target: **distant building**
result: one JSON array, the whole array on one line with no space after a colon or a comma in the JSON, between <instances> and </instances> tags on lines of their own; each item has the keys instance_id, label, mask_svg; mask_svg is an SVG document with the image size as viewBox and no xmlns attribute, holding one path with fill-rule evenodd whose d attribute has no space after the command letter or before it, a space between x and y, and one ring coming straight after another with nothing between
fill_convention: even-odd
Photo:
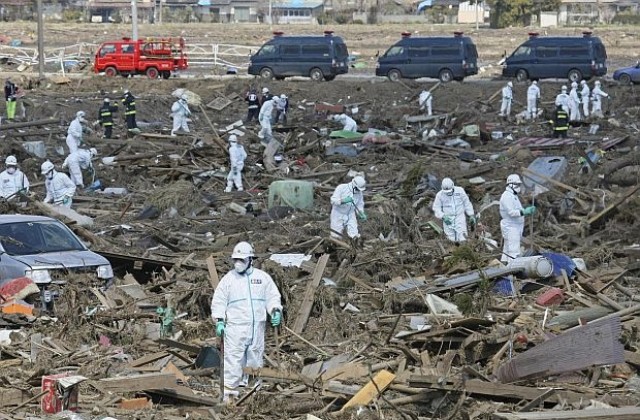
<instances>
[{"instance_id":1,"label":"distant building","mask_svg":"<svg viewBox=\"0 0 640 420\"><path fill-rule=\"evenodd\" d=\"M324 10L324 4L322 0L285 0L272 3L272 12L273 22L279 24L309 24L318 23L317 18Z\"/></svg>"},{"instance_id":2,"label":"distant building","mask_svg":"<svg viewBox=\"0 0 640 420\"><path fill-rule=\"evenodd\" d=\"M582 25L602 23L610 23L618 13L624 12L629 13L640 13L640 0L561 0L561 3L558 15L558 25Z\"/></svg>"}]
</instances>

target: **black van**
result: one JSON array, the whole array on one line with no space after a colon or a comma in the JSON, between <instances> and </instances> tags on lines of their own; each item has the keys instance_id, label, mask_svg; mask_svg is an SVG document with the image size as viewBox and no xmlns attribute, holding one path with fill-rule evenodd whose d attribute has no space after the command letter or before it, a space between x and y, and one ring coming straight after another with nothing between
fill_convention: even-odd
<instances>
[{"instance_id":1,"label":"black van","mask_svg":"<svg viewBox=\"0 0 640 420\"><path fill-rule=\"evenodd\" d=\"M333 35L333 31L325 31L323 36L283 36L283 32L274 32L274 38L264 44L256 54L251 57L248 73L252 75L259 75L265 79L275 78L280 81L289 76L307 76L316 81L324 80L329 81L334 79L336 75L348 73L348 64L349 56L347 47L342 38Z\"/></svg>"},{"instance_id":2,"label":"black van","mask_svg":"<svg viewBox=\"0 0 640 420\"><path fill-rule=\"evenodd\" d=\"M453 37L411 37L411 33L403 32L401 40L388 49L378 60L376 70L376 76L386 76L392 81L396 81L402 78L416 78L427 77L438 78L443 82L448 82L452 80L462 80L467 76L478 74L477 60L478 56L476 47L471 38L464 36L462 32L455 32Z\"/></svg>"},{"instance_id":3,"label":"black van","mask_svg":"<svg viewBox=\"0 0 640 420\"><path fill-rule=\"evenodd\" d=\"M567 78L572 82L578 82L583 79L588 79L598 76L604 76L607 72L606 62L607 56L605 46L598 37L594 37L591 32L583 32L583 37L539 37L539 33L529 33L530 38L522 44L505 60L502 75L506 77L514 77L519 81L524 81L528 79L559 78Z\"/></svg>"}]
</instances>

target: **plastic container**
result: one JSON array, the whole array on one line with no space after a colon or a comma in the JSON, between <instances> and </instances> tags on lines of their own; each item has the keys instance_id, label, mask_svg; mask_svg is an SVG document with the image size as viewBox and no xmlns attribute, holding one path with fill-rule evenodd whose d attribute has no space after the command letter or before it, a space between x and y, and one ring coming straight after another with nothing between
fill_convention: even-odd
<instances>
[{"instance_id":1,"label":"plastic container","mask_svg":"<svg viewBox=\"0 0 640 420\"><path fill-rule=\"evenodd\" d=\"M297 209L312 209L314 205L314 190L313 183L308 181L294 180L283 180L281 181L275 181L270 184L269 188L268 207L271 208L277 206L288 206Z\"/></svg>"},{"instance_id":2,"label":"plastic container","mask_svg":"<svg viewBox=\"0 0 640 420\"><path fill-rule=\"evenodd\" d=\"M510 268L522 268L525 276L529 278L546 278L552 276L554 269L554 265L551 259L544 256L538 255L540 256L522 257L517 258L509 261L508 266Z\"/></svg>"},{"instance_id":3,"label":"plastic container","mask_svg":"<svg viewBox=\"0 0 640 420\"><path fill-rule=\"evenodd\" d=\"M563 302L564 296L562 290L557 288L551 288L536 298L536 304L543 306L551 306L558 305Z\"/></svg>"}]
</instances>

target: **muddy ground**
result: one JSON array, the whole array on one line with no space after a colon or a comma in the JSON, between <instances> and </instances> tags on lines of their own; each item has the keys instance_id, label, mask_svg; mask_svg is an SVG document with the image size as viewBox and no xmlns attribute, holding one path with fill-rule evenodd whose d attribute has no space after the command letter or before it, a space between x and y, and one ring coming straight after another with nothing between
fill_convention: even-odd
<instances>
[{"instance_id":1,"label":"muddy ground","mask_svg":"<svg viewBox=\"0 0 640 420\"><path fill-rule=\"evenodd\" d=\"M97 132L87 137L87 143L103 156L127 157L113 167L96 162L97 176L105 187L127 187L128 196L110 197L83 191L73 202L79 213L95 217L89 236L95 250L146 257L176 265L152 274L132 271L147 293L149 305L141 306L128 296L119 296L110 308L88 291L89 278L72 278L60 297L57 322L44 317L28 320L7 359L20 361L1 364L2 376L23 388L36 385L42 375L71 369L93 380L138 372L127 362L167 348L152 340L146 327L159 321L154 309L170 304L186 316L174 321L179 341L197 346L215 344L208 306L212 292L205 259L213 254L220 276L232 267L227 256L238 240L252 241L262 258L276 253L297 252L311 254L313 264L326 252L330 258L323 276L336 282L337 287L320 286L302 340L290 334L267 335L267 366L295 376L287 380L266 378L266 387L239 407L212 407L219 418L303 418L308 412L322 418L416 418L489 419L494 412L515 410L518 400L470 397L462 390L438 391L407 402L402 389L411 374L461 378L468 365L490 377L495 352L472 361L465 359L457 341L396 339L393 332L408 329L410 315L429 313L421 292L396 293L387 286L393 280L424 277L431 283L437 276L468 271L501 256L483 245L481 238L489 235L500 243L499 214L495 206L482 213L481 225L467 245L458 248L444 239L428 224L440 225L429 210L436 191L427 187L427 176L450 177L466 188L476 208L500 198L506 176L528 166L538 155L560 155L569 159L562 185L534 198L539 210L525 231L525 247L536 251L547 250L585 259L588 275L606 282L628 269L618 280L632 295L608 288L603 293L623 307L635 305L637 270L627 249L638 242L640 200L636 192L613 212L597 217L638 183L637 149L639 98L634 87L603 84L611 99L605 102L606 117L571 128L572 145L542 151L516 145L523 137L549 137L552 129L546 121L518 123L498 117L499 100L487 101L505 82L451 83L434 90L434 113L444 117L421 127L406 124L405 116L417 116L417 94L434 83L335 80L329 83L180 80L110 79L95 77L57 84L52 81L34 82L25 97L29 102L25 122L57 117L61 122L45 128L63 133L22 137L20 130L0 130L2 157L15 153L33 184L42 179L37 172L42 161L23 151L24 140L44 140L49 158L59 166L65 157L54 150L64 144L66 128L77 111L85 110L93 122L103 97L119 98L126 87L137 96L138 120L143 133L160 136L126 138L121 115L116 118L116 140L103 140ZM219 112L205 107L208 118L222 135L227 126L245 117L246 106L242 98L250 84L288 95L291 105L289 123L274 130L283 144L287 170L265 171L256 126L245 126L242 140L249 154L244 171L246 193L223 194L228 163L201 108L192 105L191 135L169 138L171 93L179 87L198 94L204 104L222 96L232 103ZM398 375L397 386L357 416L354 412L336 413L351 395L324 384L308 385L297 376L307 364L344 354L366 367L389 363L388 369ZM512 334L507 327L528 335L531 344L544 342L541 323L546 311L533 302L538 293L525 291L505 298L484 287L439 293L442 297L456 302L470 318L489 318L497 324L478 331L486 336ZM158 418L213 417L204 405L163 398L152 392L103 393L99 386L85 384L81 386L80 410L85 418ZM338 183L349 182L348 170L363 171L369 184L365 196L368 220L359 224L364 243L329 240L329 196ZM385 144L366 144L358 157L325 156L326 141L333 144L321 129L339 129L314 110L313 103L358 104L357 120L361 131L372 128L389 132ZM636 373L634 365L622 363L602 372L594 384L592 371L584 368L579 379L556 379L555 385L578 392L597 391L597 400L613 407L638 404L629 383ZM289 177L315 182L314 209L290 213L266 209L269 183ZM258 263L273 275L284 297L286 325L294 325L313 268L283 268L263 258ZM217 374L198 375L187 362L195 355L182 353L172 361L191 376L187 385L201 396L217 400ZM14 350L30 351L30 336L39 331L64 347L33 363ZM588 174L579 161L586 150L612 139L621 139ZM515 30L477 37L480 52L497 56ZM482 137L465 137L470 149L443 146L468 124L480 124ZM548 315L578 309L598 299L571 282L582 293L567 300ZM100 39L124 27L100 26L102 34L85 24L74 31L77 40ZM624 321L623 336L626 351L638 351L636 316ZM151 397L154 408L130 412L119 407L120 398ZM250 40L258 44L268 35L250 35L256 27L237 25L227 30L238 42ZM542 81L542 102L548 117L560 84ZM361 46L381 28L347 26L344 33L360 33ZM363 386L370 377L368 371L342 380L342 385ZM514 114L521 111L527 85L516 84ZM40 411L34 403L15 411L19 419ZM52 27L57 43L69 40L70 30ZM634 36L622 37L623 30L610 30L611 37L636 46ZM139 219L140 213L151 205L159 211L155 219ZM420 132L430 126L440 134L424 142ZM32 187L33 199L43 199L43 185ZM384 35L391 43L398 28L383 28ZM210 33L199 27L199 37L215 38L215 24ZM249 210L242 216L229 206L232 202ZM39 212L31 206L23 209L9 207L3 211ZM545 381L525 380L518 384L534 386ZM503 132L503 139L491 140L490 132ZM485 180L480 184L469 183L476 173ZM125 266L115 264L122 284ZM167 26L167 34L179 34L179 27ZM156 28L142 27L141 34L156 33ZM28 76L16 77L18 83L28 86ZM512 323L522 313L528 317L524 323ZM560 213L564 201L572 204L569 211ZM437 320L438 328L449 328L448 321ZM588 134L592 123L599 126L595 134ZM368 44L368 55L380 47ZM627 59L621 46L618 59Z\"/></svg>"}]
</instances>

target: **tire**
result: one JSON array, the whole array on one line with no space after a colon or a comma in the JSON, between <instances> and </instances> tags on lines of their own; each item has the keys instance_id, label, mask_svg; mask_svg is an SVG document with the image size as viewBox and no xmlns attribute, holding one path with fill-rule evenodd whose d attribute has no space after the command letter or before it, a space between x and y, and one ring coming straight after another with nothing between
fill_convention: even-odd
<instances>
[{"instance_id":1,"label":"tire","mask_svg":"<svg viewBox=\"0 0 640 420\"><path fill-rule=\"evenodd\" d=\"M336 76L334 75L330 76L325 76L324 79L326 81L332 81L334 80Z\"/></svg>"},{"instance_id":2,"label":"tire","mask_svg":"<svg viewBox=\"0 0 640 420\"><path fill-rule=\"evenodd\" d=\"M399 70L395 69L391 69L388 73L387 75L388 79L392 82L397 82L401 80L402 78L402 76Z\"/></svg>"},{"instance_id":3,"label":"tire","mask_svg":"<svg viewBox=\"0 0 640 420\"><path fill-rule=\"evenodd\" d=\"M111 66L105 68L104 72L106 77L112 77L117 76L119 72L118 71L115 67Z\"/></svg>"},{"instance_id":4,"label":"tire","mask_svg":"<svg viewBox=\"0 0 640 420\"><path fill-rule=\"evenodd\" d=\"M157 79L159 76L159 72L157 68L153 67L148 67L145 73L148 78L151 79Z\"/></svg>"},{"instance_id":5,"label":"tire","mask_svg":"<svg viewBox=\"0 0 640 420\"><path fill-rule=\"evenodd\" d=\"M171 72L169 71L162 71L161 75L163 79L167 80L168 79L170 78L171 74Z\"/></svg>"},{"instance_id":6,"label":"tire","mask_svg":"<svg viewBox=\"0 0 640 420\"><path fill-rule=\"evenodd\" d=\"M442 69L439 74L439 80L443 83L447 83L452 81L454 76L450 69Z\"/></svg>"},{"instance_id":7,"label":"tire","mask_svg":"<svg viewBox=\"0 0 640 420\"><path fill-rule=\"evenodd\" d=\"M583 76L581 72L580 71L576 69L571 69L568 74L568 78L570 82L574 82L578 83L582 80Z\"/></svg>"},{"instance_id":8,"label":"tire","mask_svg":"<svg viewBox=\"0 0 640 420\"><path fill-rule=\"evenodd\" d=\"M265 80L271 80L274 76L273 72L270 68L266 67L260 70L260 77Z\"/></svg>"},{"instance_id":9,"label":"tire","mask_svg":"<svg viewBox=\"0 0 640 420\"><path fill-rule=\"evenodd\" d=\"M529 78L528 72L527 71L523 69L518 69L515 75L516 80L519 82L526 82Z\"/></svg>"},{"instance_id":10,"label":"tire","mask_svg":"<svg viewBox=\"0 0 640 420\"><path fill-rule=\"evenodd\" d=\"M633 83L629 74L624 73L620 75L619 80L623 85L630 85Z\"/></svg>"},{"instance_id":11,"label":"tire","mask_svg":"<svg viewBox=\"0 0 640 420\"><path fill-rule=\"evenodd\" d=\"M314 81L319 81L323 80L324 76L322 70L318 68L313 68L310 70L309 77Z\"/></svg>"}]
</instances>

